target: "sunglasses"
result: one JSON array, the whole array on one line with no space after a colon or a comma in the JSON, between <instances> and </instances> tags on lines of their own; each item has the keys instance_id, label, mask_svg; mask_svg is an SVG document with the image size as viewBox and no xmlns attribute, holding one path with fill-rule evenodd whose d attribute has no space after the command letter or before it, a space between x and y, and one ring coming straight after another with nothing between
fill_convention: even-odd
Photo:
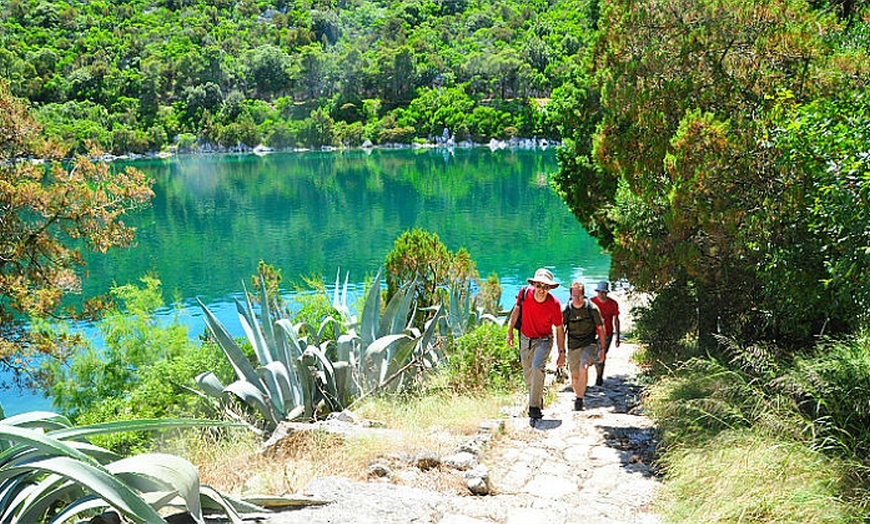
<instances>
[{"instance_id":1,"label":"sunglasses","mask_svg":"<svg viewBox=\"0 0 870 524\"><path fill-rule=\"evenodd\" d=\"M546 290L550 290L551 288L550 286L542 283L536 282L534 284L534 288Z\"/></svg>"}]
</instances>

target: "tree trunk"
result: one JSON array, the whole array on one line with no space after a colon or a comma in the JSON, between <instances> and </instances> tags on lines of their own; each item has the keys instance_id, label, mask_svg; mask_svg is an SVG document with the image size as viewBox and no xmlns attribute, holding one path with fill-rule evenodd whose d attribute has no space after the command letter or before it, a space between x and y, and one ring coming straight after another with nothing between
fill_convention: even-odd
<instances>
[{"instance_id":1,"label":"tree trunk","mask_svg":"<svg viewBox=\"0 0 870 524\"><path fill-rule=\"evenodd\" d=\"M714 289L703 285L698 285L698 341L699 349L708 352L713 352L717 346L717 342L714 335L718 333L718 326L721 297Z\"/></svg>"}]
</instances>

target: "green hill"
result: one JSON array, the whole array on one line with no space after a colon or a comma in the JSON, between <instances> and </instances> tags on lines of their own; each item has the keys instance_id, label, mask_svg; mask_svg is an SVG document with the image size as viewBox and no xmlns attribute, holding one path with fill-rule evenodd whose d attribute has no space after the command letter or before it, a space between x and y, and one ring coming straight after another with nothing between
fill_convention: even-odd
<instances>
[{"instance_id":1,"label":"green hill","mask_svg":"<svg viewBox=\"0 0 870 524\"><path fill-rule=\"evenodd\" d=\"M438 135L447 127L458 141L523 136L558 137L541 101L563 82L589 40L597 5L586 0L476 2L464 0L432 0L330 2L142 0L116 1L13 0L2 4L0 73L14 95L29 100L47 133L61 140L71 152L85 152L91 144L114 154L149 152L172 146L180 149L251 147L261 143L278 148L410 141Z\"/></svg>"}]
</instances>

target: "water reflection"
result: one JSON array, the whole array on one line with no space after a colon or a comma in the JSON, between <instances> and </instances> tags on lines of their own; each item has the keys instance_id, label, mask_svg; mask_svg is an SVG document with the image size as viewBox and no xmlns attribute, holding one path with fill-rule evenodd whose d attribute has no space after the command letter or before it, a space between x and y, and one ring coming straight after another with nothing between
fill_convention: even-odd
<instances>
[{"instance_id":1,"label":"water reflection","mask_svg":"<svg viewBox=\"0 0 870 524\"><path fill-rule=\"evenodd\" d=\"M607 277L609 261L546 182L557 167L554 151L475 148L443 149L286 153L243 155L181 156L133 163L156 181L153 205L126 221L138 228L136 247L90 258L82 294L90 296L108 291L112 285L136 282L148 271L162 280L167 299L191 307L196 296L212 306L231 330L239 327L230 299L239 293L262 260L282 270L288 295L302 275L322 277L331 287L338 267L350 273L351 302L360 293L366 276L373 276L402 231L417 227L436 233L451 251L466 247L483 277L496 272L504 288L502 303L505 307L537 267L548 266L564 285L554 292L560 300L567 300L567 284L576 277L590 283ZM184 317L196 335L205 328L197 308L187 307Z\"/></svg>"}]
</instances>

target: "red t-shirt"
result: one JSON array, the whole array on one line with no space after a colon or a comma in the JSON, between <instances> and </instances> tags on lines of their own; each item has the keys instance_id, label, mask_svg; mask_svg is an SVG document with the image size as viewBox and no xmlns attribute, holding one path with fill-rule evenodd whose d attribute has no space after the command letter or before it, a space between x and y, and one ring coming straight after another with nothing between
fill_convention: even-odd
<instances>
[{"instance_id":1,"label":"red t-shirt","mask_svg":"<svg viewBox=\"0 0 870 524\"><path fill-rule=\"evenodd\" d=\"M560 302L552 294L548 294L543 303L538 303L534 297L534 288L529 286L522 288L521 293L527 293L522 303L522 318L521 333L528 338L536 338L549 337L553 335L553 327L562 325L563 321ZM517 303L519 305L520 294L518 294Z\"/></svg>"},{"instance_id":2,"label":"red t-shirt","mask_svg":"<svg viewBox=\"0 0 870 524\"><path fill-rule=\"evenodd\" d=\"M620 315L618 304L615 300L609 298L605 301L600 299L597 295L590 300L599 308L603 318L605 329L605 333L608 337L614 333L613 317Z\"/></svg>"}]
</instances>

